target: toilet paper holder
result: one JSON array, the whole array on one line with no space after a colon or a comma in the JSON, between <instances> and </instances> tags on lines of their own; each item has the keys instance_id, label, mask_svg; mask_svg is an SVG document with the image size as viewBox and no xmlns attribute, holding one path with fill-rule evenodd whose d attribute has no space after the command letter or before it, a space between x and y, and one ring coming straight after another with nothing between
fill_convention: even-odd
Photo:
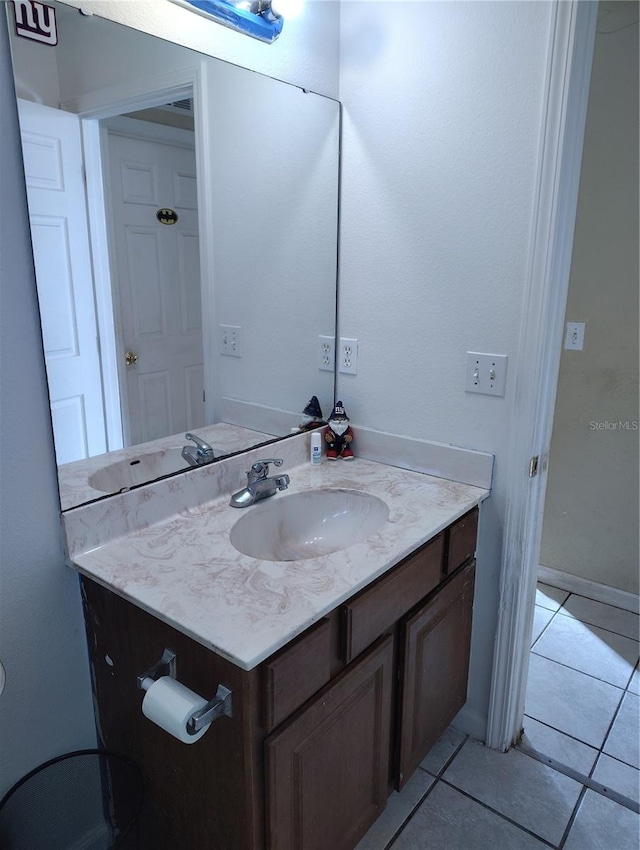
<instances>
[{"instance_id":1,"label":"toilet paper holder","mask_svg":"<svg viewBox=\"0 0 640 850\"><path fill-rule=\"evenodd\" d=\"M233 717L232 691L220 683L214 698L209 701L192 715L187 724L188 734L195 735L205 726L221 716ZM146 671L137 677L137 686L142 690L147 691L154 681L163 676L168 676L176 680L177 657L174 651L165 648L162 657Z\"/></svg>"}]
</instances>

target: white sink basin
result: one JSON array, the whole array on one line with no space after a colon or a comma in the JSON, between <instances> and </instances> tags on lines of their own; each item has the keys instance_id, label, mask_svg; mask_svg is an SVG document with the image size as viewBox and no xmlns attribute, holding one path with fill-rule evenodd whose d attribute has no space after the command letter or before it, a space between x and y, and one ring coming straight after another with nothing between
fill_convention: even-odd
<instances>
[{"instance_id":1,"label":"white sink basin","mask_svg":"<svg viewBox=\"0 0 640 850\"><path fill-rule=\"evenodd\" d=\"M378 498L362 492L349 490L327 489L300 493L280 497L276 495L263 503L247 509L247 513L238 520L231 529L230 540L233 546L242 553L261 560L284 561L310 559L346 548L369 537L386 522L389 512L388 505Z\"/></svg>"},{"instance_id":2,"label":"white sink basin","mask_svg":"<svg viewBox=\"0 0 640 850\"><path fill-rule=\"evenodd\" d=\"M188 468L189 464L181 456L181 448L171 448L152 452L111 464L93 473L88 480L89 485L94 489L107 493L116 493L128 488L149 482L151 480Z\"/></svg>"}]
</instances>

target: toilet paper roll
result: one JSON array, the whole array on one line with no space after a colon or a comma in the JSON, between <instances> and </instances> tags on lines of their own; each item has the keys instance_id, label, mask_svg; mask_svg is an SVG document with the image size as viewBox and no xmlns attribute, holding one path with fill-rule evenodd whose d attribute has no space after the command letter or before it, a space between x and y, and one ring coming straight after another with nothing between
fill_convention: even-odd
<instances>
[{"instance_id":1,"label":"toilet paper roll","mask_svg":"<svg viewBox=\"0 0 640 850\"><path fill-rule=\"evenodd\" d=\"M205 726L194 735L190 735L187 730L187 723L195 711L199 710L207 704L207 700L169 676L158 678L147 690L142 703L142 711L145 716L176 738L184 743L191 744L199 740L205 733L211 724Z\"/></svg>"}]
</instances>

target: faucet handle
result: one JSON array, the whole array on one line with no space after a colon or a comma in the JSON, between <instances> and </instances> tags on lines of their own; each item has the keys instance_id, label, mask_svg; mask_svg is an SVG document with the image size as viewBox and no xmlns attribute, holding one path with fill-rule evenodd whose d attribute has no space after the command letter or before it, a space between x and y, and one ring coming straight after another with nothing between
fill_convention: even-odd
<instances>
[{"instance_id":1,"label":"faucet handle","mask_svg":"<svg viewBox=\"0 0 640 850\"><path fill-rule=\"evenodd\" d=\"M189 432L185 434L185 439L192 441L196 445L198 449L204 451L211 450L211 446L196 435Z\"/></svg>"},{"instance_id":2,"label":"faucet handle","mask_svg":"<svg viewBox=\"0 0 640 850\"><path fill-rule=\"evenodd\" d=\"M259 477L266 477L269 470L269 464L272 464L278 467L283 464L283 459L260 459L253 463L250 471L247 475Z\"/></svg>"}]
</instances>

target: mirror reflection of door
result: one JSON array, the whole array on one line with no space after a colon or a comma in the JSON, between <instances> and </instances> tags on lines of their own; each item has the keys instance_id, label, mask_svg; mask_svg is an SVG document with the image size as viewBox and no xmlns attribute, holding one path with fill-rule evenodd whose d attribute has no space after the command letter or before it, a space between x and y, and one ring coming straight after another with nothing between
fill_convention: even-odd
<instances>
[{"instance_id":1,"label":"mirror reflection of door","mask_svg":"<svg viewBox=\"0 0 640 850\"><path fill-rule=\"evenodd\" d=\"M85 190L82 168L83 162L79 119L75 115L35 103L19 100L19 110L32 239L57 462L62 464L105 452L107 448L89 240L85 209Z\"/></svg>"},{"instance_id":2,"label":"mirror reflection of door","mask_svg":"<svg viewBox=\"0 0 640 850\"><path fill-rule=\"evenodd\" d=\"M124 444L133 445L202 426L205 422L202 328L194 135L191 131L128 118L106 120L108 165L107 200L111 248L111 271L117 343ZM160 209L170 209L176 216L158 215Z\"/></svg>"}]
</instances>

